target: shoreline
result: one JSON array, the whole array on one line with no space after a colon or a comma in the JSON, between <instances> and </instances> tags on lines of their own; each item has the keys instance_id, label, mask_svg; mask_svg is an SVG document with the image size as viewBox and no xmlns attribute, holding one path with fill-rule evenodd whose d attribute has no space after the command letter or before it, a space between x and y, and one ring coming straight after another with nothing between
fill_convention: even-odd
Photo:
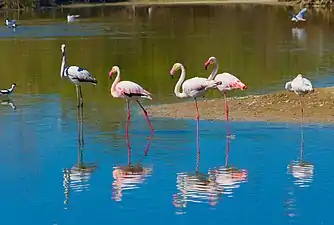
<instances>
[{"instance_id":1,"label":"shoreline","mask_svg":"<svg viewBox=\"0 0 334 225\"><path fill-rule=\"evenodd\" d=\"M301 119L301 109L299 100L299 96L292 92L280 91L280 92L258 95L251 95L243 97L228 97L229 115L229 120L232 121L275 122L300 123ZM329 124L334 123L334 86L332 87L321 88L315 89L315 93L311 93L303 97L304 113L304 123L324 123ZM193 101L184 101L182 102L148 106L147 110L151 117L162 118L172 118L195 119L195 109ZM200 120L225 120L225 103L223 97L218 99L202 100L198 100L198 105L200 117Z\"/></svg>"},{"instance_id":2,"label":"shoreline","mask_svg":"<svg viewBox=\"0 0 334 225\"><path fill-rule=\"evenodd\" d=\"M58 7L63 8L82 8L89 7L124 6L136 6L140 7L147 6L160 6L183 5L212 5L235 4L255 4L276 5L291 6L295 5L297 1L287 2L280 2L276 0L224 0L216 1L218 0L200 1L193 0L185 1L187 0L179 1L172 0L170 1L161 1L157 0L153 1L147 0L142 0L138 1L121 2L105 3L91 3L83 4L83 3L63 5L58 6Z\"/></svg>"}]
</instances>

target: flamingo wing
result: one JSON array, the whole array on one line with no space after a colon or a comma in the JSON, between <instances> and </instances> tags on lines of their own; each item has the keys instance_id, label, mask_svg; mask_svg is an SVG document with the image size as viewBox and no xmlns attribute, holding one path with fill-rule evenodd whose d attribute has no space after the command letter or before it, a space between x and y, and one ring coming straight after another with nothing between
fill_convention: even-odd
<instances>
[{"instance_id":1,"label":"flamingo wing","mask_svg":"<svg viewBox=\"0 0 334 225\"><path fill-rule=\"evenodd\" d=\"M221 74L217 74L215 78L216 81L220 81L223 83L220 85L218 85L218 89L221 91L236 89L246 89L247 87L244 83L240 81L237 77L229 73L225 73L227 72Z\"/></svg>"},{"instance_id":2,"label":"flamingo wing","mask_svg":"<svg viewBox=\"0 0 334 225\"><path fill-rule=\"evenodd\" d=\"M118 83L116 87L116 91L124 97L132 98L137 97L142 97L148 99L152 99L150 95L151 95L151 93L147 91L139 85L133 82L129 81L122 81Z\"/></svg>"},{"instance_id":3,"label":"flamingo wing","mask_svg":"<svg viewBox=\"0 0 334 225\"><path fill-rule=\"evenodd\" d=\"M66 68L65 67L64 74L65 76L69 76L68 77L72 82L77 84L80 83L88 83L97 84L97 80L92 75L89 71L83 68L76 66L70 66Z\"/></svg>"},{"instance_id":4,"label":"flamingo wing","mask_svg":"<svg viewBox=\"0 0 334 225\"><path fill-rule=\"evenodd\" d=\"M198 77L194 77L185 81L182 85L182 90L190 96L193 96L197 94L198 93L204 92L206 90L211 88L215 88L217 85L217 81L213 80L209 80L205 78Z\"/></svg>"}]
</instances>

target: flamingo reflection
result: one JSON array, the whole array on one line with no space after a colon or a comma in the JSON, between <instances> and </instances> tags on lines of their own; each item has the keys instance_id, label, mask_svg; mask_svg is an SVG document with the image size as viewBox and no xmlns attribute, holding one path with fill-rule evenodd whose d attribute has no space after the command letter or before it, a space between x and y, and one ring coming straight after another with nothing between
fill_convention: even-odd
<instances>
[{"instance_id":1,"label":"flamingo reflection","mask_svg":"<svg viewBox=\"0 0 334 225\"><path fill-rule=\"evenodd\" d=\"M126 129L126 137L128 148L128 164L125 166L118 166L113 168L113 175L114 181L112 185L113 189L112 195L112 199L116 201L122 201L123 191L127 190L131 190L139 188L139 185L143 183L152 172L152 168L144 167L141 164L142 157L137 164L133 165L131 163L131 144L129 139L128 128L130 122L127 120ZM147 156L153 136L152 134L149 139L147 146L144 153L144 157Z\"/></svg>"},{"instance_id":2,"label":"flamingo reflection","mask_svg":"<svg viewBox=\"0 0 334 225\"><path fill-rule=\"evenodd\" d=\"M205 203L209 204L213 206L217 204L220 198L222 191L222 189L218 187L216 182L213 176L209 174L199 172L200 158L199 132L199 123L197 119L196 141L197 147L197 153L196 172L185 172L177 173L177 177L176 186L179 192L173 195L173 203L175 207L180 208L185 208L189 202L198 203Z\"/></svg>"},{"instance_id":3,"label":"flamingo reflection","mask_svg":"<svg viewBox=\"0 0 334 225\"><path fill-rule=\"evenodd\" d=\"M301 187L309 187L309 184L312 183L313 179L314 171L314 165L308 162L304 161L303 162L304 144L304 136L303 125L301 122L301 139L300 152L299 161L291 161L293 162L288 165L288 174L292 174L292 175L295 179L294 183L298 186Z\"/></svg>"},{"instance_id":4,"label":"flamingo reflection","mask_svg":"<svg viewBox=\"0 0 334 225\"><path fill-rule=\"evenodd\" d=\"M232 197L233 191L233 189L239 188L241 183L243 183L247 182L248 175L248 171L244 169L240 169L233 167L229 166L228 161L229 163L229 158L231 139L235 139L234 135L231 135L230 130L229 124L227 121L227 126L226 147L226 152L225 165L213 169L208 172L211 176L213 176L219 187L223 190L223 194L228 195L226 196Z\"/></svg>"},{"instance_id":5,"label":"flamingo reflection","mask_svg":"<svg viewBox=\"0 0 334 225\"><path fill-rule=\"evenodd\" d=\"M65 198L64 204L68 205L69 197L69 193L71 188L74 192L81 192L89 189L89 180L92 174L97 168L96 164L92 163L84 163L84 146L83 123L83 107L77 110L78 138L78 156L77 163L71 168L67 168L63 169L63 182Z\"/></svg>"}]
</instances>

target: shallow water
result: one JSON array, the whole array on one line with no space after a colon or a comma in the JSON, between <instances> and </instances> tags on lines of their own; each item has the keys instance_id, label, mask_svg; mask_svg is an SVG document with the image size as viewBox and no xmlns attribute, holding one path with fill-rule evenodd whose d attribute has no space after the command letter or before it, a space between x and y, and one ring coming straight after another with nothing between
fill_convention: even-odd
<instances>
[{"instance_id":1,"label":"shallow water","mask_svg":"<svg viewBox=\"0 0 334 225\"><path fill-rule=\"evenodd\" d=\"M301 129L299 124L232 122L230 135L224 121L199 121L199 146L196 141L196 123L192 120L151 118L155 133L152 137L148 126L137 106L133 103L129 137L130 149L125 134L126 123L124 101L109 97L110 82L107 76L110 66L120 64L124 79L136 81L153 93L154 103L176 101L172 91L176 81L169 78L169 69L175 61L183 62L187 67L189 77L196 75L207 76L202 63L213 54L220 60L221 71L235 72L248 86L250 90L231 94L241 95L281 90L284 82L301 72L311 79L316 87L332 85L333 62L331 53L333 46L332 16L311 11L308 15L309 21L304 27L295 28L290 23L287 9L278 7L226 5L222 6L175 6L153 8L150 16L146 8L137 8L135 14L132 8L119 7L73 10L72 13L80 13L82 20L68 25L64 20L67 11L49 11L33 14L7 15L19 20L22 25L14 31L3 26L0 30L0 40L2 67L1 87L8 87L13 81L19 85L10 99L1 99L0 112L0 173L3 183L0 188L3 203L0 207L3 224L107 224L114 223L131 224L140 222L148 224L195 223L217 224L222 222L230 224L334 224L329 205L333 198L331 187L334 181L331 176L333 154L331 150L332 126L305 123L303 155L301 151ZM84 86L84 120L78 121L74 86L60 79L59 74L62 42L68 45L68 62L86 67L98 78L97 87ZM219 97L220 93L212 91L206 97Z\"/></svg>"}]
</instances>

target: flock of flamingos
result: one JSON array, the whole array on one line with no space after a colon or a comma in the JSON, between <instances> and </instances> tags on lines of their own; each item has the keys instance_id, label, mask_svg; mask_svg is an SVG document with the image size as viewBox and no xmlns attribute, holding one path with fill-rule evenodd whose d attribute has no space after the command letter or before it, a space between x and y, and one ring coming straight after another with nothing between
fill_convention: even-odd
<instances>
[{"instance_id":1,"label":"flock of flamingos","mask_svg":"<svg viewBox=\"0 0 334 225\"><path fill-rule=\"evenodd\" d=\"M198 133L199 115L197 102L197 98L202 96L210 89L218 89L224 96L226 121L229 122L229 111L227 99L227 92L235 89L246 90L247 86L239 79L230 73L225 73L218 74L218 60L214 57L210 57L204 64L206 71L210 65L215 65L208 78L198 77L194 77L186 80L186 68L180 63L175 63L170 70L170 74L173 78L177 71L181 71L180 76L174 88L174 93L177 98L194 98L197 127L197 156L196 175L183 173L179 173L177 179L177 185L180 192L173 196L173 204L177 207L186 207L188 201L199 201L205 199L212 205L217 204L219 197L223 194L231 194L233 188L237 188L239 183L245 182L247 178L247 170L240 170L228 167L228 157L230 140L229 127L227 133L226 161L224 167L209 171L206 177L198 174L199 152ZM148 116L147 112L139 100L144 99L152 100L151 93L138 84L131 81L121 81L120 67L114 65L109 72L109 79L116 77L111 86L110 93L115 98L122 98L126 100L127 108L127 114L126 137L128 141L128 148L130 152L130 146L128 138L128 126L131 118L130 101L135 101L142 110L153 135L154 129ZM113 174L115 180L113 184L114 189L112 198L119 202L122 198L122 191L125 190L135 188L135 184L142 183L146 176L151 173L151 169L141 167L139 163L135 166L131 166L129 158L127 167L115 167ZM82 84L90 84L97 85L97 80L89 71L78 66L66 66L66 47L63 43L61 46L62 58L60 76L69 80L75 85L77 97L77 106L82 112L83 104ZM83 179L89 179L90 173L94 170L94 166L85 166L83 162L82 150L78 158L78 165L68 169L64 169L65 204L67 204L70 185L71 181L78 182ZM285 83L285 90L294 92L300 97L301 113L301 121L303 124L303 110L302 97L306 94L314 91L311 82L299 73L293 80ZM313 173L313 166L299 164L289 165L294 177L309 183ZM0 90L0 96L9 96L14 90L16 85L15 83L8 89ZM306 10L303 9L297 16L293 16L292 21L297 20L299 14L304 14ZM83 134L80 134L79 141L83 146ZM149 148L152 136L145 151L145 156ZM82 124L82 116L80 120Z\"/></svg>"},{"instance_id":2,"label":"flock of flamingos","mask_svg":"<svg viewBox=\"0 0 334 225\"><path fill-rule=\"evenodd\" d=\"M197 158L196 175L191 175L183 173L178 174L177 185L180 192L174 195L173 202L176 207L185 207L187 202L187 197L195 199L200 199L206 196L210 205L215 205L220 196L223 192L223 189L227 190L226 194L231 193L231 189L238 187L238 183L243 182L247 179L247 170L240 170L233 168L228 168L229 139L227 134L226 162L224 168L219 168L208 172L209 178L205 178L198 175L199 151L198 147ZM239 79L230 73L224 73L218 74L218 60L214 57L210 57L204 64L206 71L211 64L215 66L208 78L194 77L186 80L186 68L180 63L175 63L170 70L170 74L173 78L177 71L181 71L180 76L175 86L174 91L175 96L179 98L194 98L197 126L197 146L199 146L198 139L198 133L199 115L197 103L197 98L202 96L210 89L217 89L224 95L226 120L228 123L229 117L229 110L226 96L228 91L236 89L246 90L247 86ZM139 101L141 99L152 99L150 92L146 90L138 84L131 81L121 81L120 67L114 65L109 72L109 79L116 77L111 86L110 92L113 97L126 99L127 108L127 114L126 137L128 141L128 148L130 152L130 147L128 137L128 126L131 118L130 105L130 101L135 101L142 110L153 135L154 129L152 125L145 109ZM115 180L113 186L114 187L113 198L117 201L121 200L123 190L130 189L136 184L142 183L146 176L151 173L151 169L141 167L139 163L137 166L131 166L129 158L127 167L115 167L113 174ZM89 71L78 66L66 66L66 47L63 43L61 46L62 58L60 75L62 79L66 78L76 86L77 100L77 106L82 112L83 106L83 97L81 85L86 83L96 85L97 81ZM68 203L69 183L77 180L88 179L90 173L94 170L94 166L84 166L83 159L83 155L80 155L78 165L64 171L65 203ZM300 104L302 101L302 96L314 90L310 81L298 74L296 78L286 83L285 88L288 91L292 91L300 96ZM300 165L290 165L290 169L296 178L307 180L313 173L313 167ZM14 91L16 84L13 84L11 88L0 90L0 95L5 96L10 94ZM79 137L79 142L83 142L83 134ZM301 103L302 121L303 121L303 105ZM144 153L147 154L151 139ZM230 189L226 189L227 185Z\"/></svg>"}]
</instances>

